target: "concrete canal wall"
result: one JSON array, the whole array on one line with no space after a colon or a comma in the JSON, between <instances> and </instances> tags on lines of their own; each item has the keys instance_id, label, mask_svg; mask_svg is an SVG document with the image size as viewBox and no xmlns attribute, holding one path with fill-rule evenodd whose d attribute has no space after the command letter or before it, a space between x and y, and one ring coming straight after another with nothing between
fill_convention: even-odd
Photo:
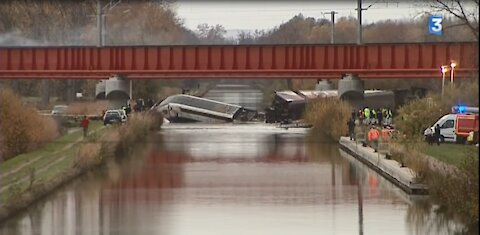
<instances>
[{"instance_id":1,"label":"concrete canal wall","mask_svg":"<svg viewBox=\"0 0 480 235\"><path fill-rule=\"evenodd\" d=\"M411 168L403 167L395 160L387 159L385 154L374 152L374 149L369 147L363 147L360 142L351 141L348 137L341 137L339 141L341 149L359 160L377 172L404 191L409 194L427 194L427 187L423 184L419 182Z\"/></svg>"}]
</instances>

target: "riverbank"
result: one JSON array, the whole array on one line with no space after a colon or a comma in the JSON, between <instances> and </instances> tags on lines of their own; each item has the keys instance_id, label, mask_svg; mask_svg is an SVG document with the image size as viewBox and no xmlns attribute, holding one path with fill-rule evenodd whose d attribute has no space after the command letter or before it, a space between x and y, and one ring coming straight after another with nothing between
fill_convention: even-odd
<instances>
[{"instance_id":1,"label":"riverbank","mask_svg":"<svg viewBox=\"0 0 480 235\"><path fill-rule=\"evenodd\" d=\"M339 141L341 149L359 160L374 170L404 191L409 194L427 194L427 188L416 175L412 169L405 167L400 163L387 157L385 153L376 152L373 148L367 146L365 147L360 143L355 141L349 140L349 137L341 137Z\"/></svg>"},{"instance_id":2,"label":"riverbank","mask_svg":"<svg viewBox=\"0 0 480 235\"><path fill-rule=\"evenodd\" d=\"M134 147L135 143L146 138L148 134L158 123L148 116L143 114L131 118L127 124L118 126L109 126L105 128L100 122L92 122L91 131L88 138L83 139L81 128L58 139L44 148L24 155L18 156L2 164L2 177L3 181L0 190L0 221L3 221L26 208L33 203L49 194L84 173L94 169L104 163L106 159L113 157L119 157L128 152Z\"/></svg>"}]
</instances>

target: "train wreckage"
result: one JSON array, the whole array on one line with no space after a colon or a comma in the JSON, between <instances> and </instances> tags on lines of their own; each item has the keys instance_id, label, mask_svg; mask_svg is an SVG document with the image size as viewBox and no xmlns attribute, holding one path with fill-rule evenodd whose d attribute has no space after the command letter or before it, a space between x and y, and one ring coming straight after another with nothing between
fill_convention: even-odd
<instances>
[{"instance_id":1,"label":"train wreckage","mask_svg":"<svg viewBox=\"0 0 480 235\"><path fill-rule=\"evenodd\" d=\"M215 123L239 121L251 121L261 116L256 110L248 109L241 106L183 94L171 95L153 107L154 110L163 114L165 118L172 122L200 122ZM326 90L322 91L314 90L304 90L296 91L289 90L285 91L276 91L273 101L270 107L265 110L265 123L289 123L303 118L303 114L308 103L313 100L320 98L339 98L337 90ZM421 88L410 88L412 89L396 90L391 91L381 90L365 90L361 98L350 99L349 101L354 109L366 107L385 107L396 108L411 99L424 97L425 89Z\"/></svg>"},{"instance_id":2,"label":"train wreckage","mask_svg":"<svg viewBox=\"0 0 480 235\"><path fill-rule=\"evenodd\" d=\"M257 115L257 111L245 108L241 106L217 101L183 94L176 95L173 95L168 97L152 108L152 109L163 114L165 118L171 122L203 122L212 123L233 122L234 120L245 121L250 121Z\"/></svg>"}]
</instances>

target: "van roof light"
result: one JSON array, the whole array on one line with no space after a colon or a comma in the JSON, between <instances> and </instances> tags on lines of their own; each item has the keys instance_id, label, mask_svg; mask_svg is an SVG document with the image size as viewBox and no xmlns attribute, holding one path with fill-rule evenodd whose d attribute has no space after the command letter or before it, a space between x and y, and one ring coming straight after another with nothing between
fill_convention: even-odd
<instances>
[{"instance_id":1,"label":"van roof light","mask_svg":"<svg viewBox=\"0 0 480 235\"><path fill-rule=\"evenodd\" d=\"M477 107L472 107L460 105L458 106L453 106L452 109L452 113L456 114L459 113L479 113L479 108Z\"/></svg>"}]
</instances>

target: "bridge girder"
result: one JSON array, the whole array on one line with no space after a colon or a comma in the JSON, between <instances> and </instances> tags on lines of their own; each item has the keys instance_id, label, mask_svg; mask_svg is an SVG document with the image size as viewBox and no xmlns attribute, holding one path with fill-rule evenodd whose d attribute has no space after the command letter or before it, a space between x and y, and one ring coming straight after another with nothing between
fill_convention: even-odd
<instances>
[{"instance_id":1,"label":"bridge girder","mask_svg":"<svg viewBox=\"0 0 480 235\"><path fill-rule=\"evenodd\" d=\"M478 71L478 44L471 42L457 42L453 43L419 43L354 45L350 44L325 45L313 44L287 45L208 45L186 46L138 46L100 47L0 47L0 79L22 78L31 79L104 79L113 75L123 75L133 79L210 79L214 78L233 79L339 79L346 73L356 74L362 79L391 78L437 78L441 76L440 66L456 60L455 78L467 76Z\"/></svg>"}]
</instances>

